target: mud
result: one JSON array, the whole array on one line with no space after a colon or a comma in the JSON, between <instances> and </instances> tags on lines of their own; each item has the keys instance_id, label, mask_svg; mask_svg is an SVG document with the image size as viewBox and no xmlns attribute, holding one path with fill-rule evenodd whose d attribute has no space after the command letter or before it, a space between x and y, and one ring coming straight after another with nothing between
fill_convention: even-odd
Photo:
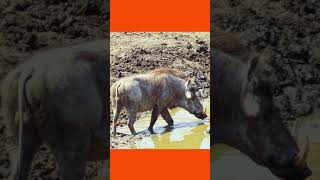
<instances>
[{"instance_id":1,"label":"mud","mask_svg":"<svg viewBox=\"0 0 320 180\"><path fill-rule=\"evenodd\" d=\"M216 1L211 1L212 12L212 22L214 27L231 32L239 33L244 44L250 48L258 52L269 49L271 58L270 64L276 69L276 78L272 80L278 85L275 97L276 105L281 109L281 116L283 120L288 121L294 120L298 117L304 116L316 111L320 106L320 35L319 31L320 27L319 19L320 12L316 10L320 8L320 1L282 0L278 1L248 0L241 1L237 0L218 0ZM292 68L295 70L296 78L292 70ZM301 86L300 90L297 85Z\"/></svg>"},{"instance_id":2,"label":"mud","mask_svg":"<svg viewBox=\"0 0 320 180\"><path fill-rule=\"evenodd\" d=\"M111 84L115 82L117 79L134 74L144 73L156 68L162 67L175 68L185 73L189 77L193 77L197 79L202 89L198 92L198 96L202 99L208 98L210 94L210 44L209 33L142 33L111 33L110 37L111 72ZM111 148L133 148L130 146L140 140L151 134L145 133L134 136L124 133L119 133L115 136L111 136ZM126 126L126 115L124 109L121 114L122 126ZM149 116L151 112L147 112L138 114L138 120ZM111 111L111 117L114 115Z\"/></svg>"},{"instance_id":3,"label":"mud","mask_svg":"<svg viewBox=\"0 0 320 180\"><path fill-rule=\"evenodd\" d=\"M5 0L0 2L0 81L11 70L18 64L26 59L33 54L46 49L74 44L88 40L98 38L102 38L107 36L107 27L109 15L106 10L107 8L105 1L87 0L74 1L72 0L45 0L41 1L25 0ZM49 151L47 147L42 146L34 159L33 166L31 172L32 180L45 180L58 179L58 168L53 156ZM10 163L8 156L8 151L14 148L12 141L5 137L5 129L0 113L0 179L7 179L10 171L8 168ZM107 174L106 167L107 162L89 162L86 171L86 179L95 179L99 176L105 179Z\"/></svg>"},{"instance_id":4,"label":"mud","mask_svg":"<svg viewBox=\"0 0 320 180\"><path fill-rule=\"evenodd\" d=\"M212 26L226 31L240 34L243 43L248 47L258 52L269 51L271 59L269 62L276 70L276 75L272 82L278 86L275 90L276 93L274 97L276 105L280 110L282 120L292 124L299 123L299 119L306 118L318 111L320 106L320 30L319 11L320 1L284 0L275 1L251 0L218 0L211 1L212 13ZM231 150L223 146L217 146L213 151L213 155L211 172L216 175L211 177L218 179L232 179L236 178L247 179L277 179L267 169L257 165L244 155L237 151ZM318 128L306 128L303 138L307 135L312 136L311 154L308 163L314 174L307 179L319 179L319 160L318 156L319 152L319 132ZM313 125L319 124L319 114L317 114ZM229 174L223 172L229 172L230 170L236 173Z\"/></svg>"}]
</instances>

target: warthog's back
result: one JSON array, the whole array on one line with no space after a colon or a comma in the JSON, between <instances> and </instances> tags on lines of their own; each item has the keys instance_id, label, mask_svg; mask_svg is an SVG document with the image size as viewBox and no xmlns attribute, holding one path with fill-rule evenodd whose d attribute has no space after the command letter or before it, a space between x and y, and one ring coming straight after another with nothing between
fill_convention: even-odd
<instances>
[{"instance_id":1,"label":"warthog's back","mask_svg":"<svg viewBox=\"0 0 320 180\"><path fill-rule=\"evenodd\" d=\"M189 79L188 78L186 74L178 70L169 68L158 68L156 69L155 69L149 72L149 73L157 75L162 74L170 74L185 80Z\"/></svg>"},{"instance_id":2,"label":"warthog's back","mask_svg":"<svg viewBox=\"0 0 320 180\"><path fill-rule=\"evenodd\" d=\"M140 112L144 111L149 110L159 101L159 96L164 97L160 100L164 103L170 104L173 99L177 97L181 96L181 88L186 81L176 76L171 73L170 74L163 72L156 72L152 71L146 74L140 74L122 78L112 85L111 90L111 99L114 101L117 92L120 100L119 102L125 105L135 104ZM183 78L182 74L180 74Z\"/></svg>"}]
</instances>

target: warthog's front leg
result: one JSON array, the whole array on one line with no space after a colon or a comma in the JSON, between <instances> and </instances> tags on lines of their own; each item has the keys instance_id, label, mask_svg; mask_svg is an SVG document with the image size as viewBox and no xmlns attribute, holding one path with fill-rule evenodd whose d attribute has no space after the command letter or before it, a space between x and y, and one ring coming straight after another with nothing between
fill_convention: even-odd
<instances>
[{"instance_id":1,"label":"warthog's front leg","mask_svg":"<svg viewBox=\"0 0 320 180\"><path fill-rule=\"evenodd\" d=\"M169 109L164 109L161 111L161 115L166 122L167 122L168 126L173 126L174 124L173 120L168 110Z\"/></svg>"},{"instance_id":2,"label":"warthog's front leg","mask_svg":"<svg viewBox=\"0 0 320 180\"><path fill-rule=\"evenodd\" d=\"M159 107L157 106L155 106L152 110L150 125L149 124L148 130L151 131L149 132L153 134L154 133L153 128L154 125L157 120L157 119L159 115Z\"/></svg>"}]
</instances>

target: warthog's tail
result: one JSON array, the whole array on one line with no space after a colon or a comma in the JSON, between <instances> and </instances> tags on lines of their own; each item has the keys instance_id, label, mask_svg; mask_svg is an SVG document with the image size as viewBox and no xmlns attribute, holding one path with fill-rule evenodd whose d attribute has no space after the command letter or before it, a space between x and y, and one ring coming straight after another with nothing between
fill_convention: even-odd
<instances>
[{"instance_id":1,"label":"warthog's tail","mask_svg":"<svg viewBox=\"0 0 320 180\"><path fill-rule=\"evenodd\" d=\"M121 84L122 83L118 83L116 86L116 91L115 98L115 102L116 108L118 106L118 102L120 98L119 93L119 88Z\"/></svg>"},{"instance_id":2,"label":"warthog's tail","mask_svg":"<svg viewBox=\"0 0 320 180\"><path fill-rule=\"evenodd\" d=\"M32 69L29 71L23 71L19 79L18 84L18 113L19 119L18 117L19 123L19 140L18 159L17 158L18 165L18 176L20 176L21 175L22 163L23 145L22 147L23 130L24 116L23 118L24 111L23 106L24 108L24 103L26 100L26 95L25 86L27 81L31 78L32 74Z\"/></svg>"},{"instance_id":3,"label":"warthog's tail","mask_svg":"<svg viewBox=\"0 0 320 180\"><path fill-rule=\"evenodd\" d=\"M119 108L120 110L119 103L120 97L119 92L119 88L121 84L120 82L116 82L112 87L111 90L111 94L112 104L114 107L114 111L113 126L114 130L113 128L113 133L116 134L116 131L117 121L119 117Z\"/></svg>"},{"instance_id":4,"label":"warthog's tail","mask_svg":"<svg viewBox=\"0 0 320 180\"><path fill-rule=\"evenodd\" d=\"M120 82L116 84L115 95L115 100L114 104L115 102L114 106L115 104L115 109L118 109L119 107L118 108L119 104L120 97L119 92L119 88L121 84ZM113 112L116 113L118 112Z\"/></svg>"},{"instance_id":5,"label":"warthog's tail","mask_svg":"<svg viewBox=\"0 0 320 180\"><path fill-rule=\"evenodd\" d=\"M115 106L115 108L119 97L119 91L118 89L121 84L120 82L118 82L114 83L111 87L110 93L111 97L111 100L112 106Z\"/></svg>"}]
</instances>

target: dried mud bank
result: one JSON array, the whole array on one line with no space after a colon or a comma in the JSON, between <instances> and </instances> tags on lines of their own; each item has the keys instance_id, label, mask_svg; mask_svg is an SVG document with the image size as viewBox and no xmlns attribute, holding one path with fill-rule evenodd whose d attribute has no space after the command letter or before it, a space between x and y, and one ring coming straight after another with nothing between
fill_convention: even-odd
<instances>
[{"instance_id":1,"label":"dried mud bank","mask_svg":"<svg viewBox=\"0 0 320 180\"><path fill-rule=\"evenodd\" d=\"M111 85L119 78L135 74L144 73L159 67L175 68L185 73L190 77L197 79L201 88L197 94L203 99L208 98L210 94L210 33L146 33L140 32L142 33L111 33L110 37L111 41L110 47L111 63ZM149 134L141 134L134 136L134 137L128 134L119 133L116 135L111 137L111 148L130 148L131 144L142 139ZM126 118L125 110L123 110L121 116L122 123L121 126L126 126ZM138 118L144 117L151 112L147 112L138 114Z\"/></svg>"},{"instance_id":2,"label":"dried mud bank","mask_svg":"<svg viewBox=\"0 0 320 180\"><path fill-rule=\"evenodd\" d=\"M31 55L45 49L64 46L81 42L92 39L106 37L106 31L108 16L106 12L106 6L105 1L85 0L78 1L68 0L45 0L41 1L23 0L0 1L0 81L11 69ZM45 146L42 146L39 152L36 156L33 163L31 174L33 180L45 180L58 179L58 169L53 156ZM0 115L0 179L8 179L9 170L9 164L11 163L8 158L8 151L13 150L12 141L5 137L5 129L1 114ZM89 162L86 171L86 179L95 179L99 175L106 176L107 162Z\"/></svg>"},{"instance_id":3,"label":"dried mud bank","mask_svg":"<svg viewBox=\"0 0 320 180\"><path fill-rule=\"evenodd\" d=\"M240 33L241 38L247 46L259 52L269 48L271 59L270 63L276 70L276 78L272 80L279 86L276 90L275 100L276 104L280 109L283 120L293 120L298 117L308 115L315 111L319 110L320 104L320 23L319 1L282 0L278 1L266 1L260 0L254 1L248 0L240 1L226 0L228 1L218 0L212 2L214 27L218 27L227 31ZM301 94L297 86L296 79L301 83L302 87ZM290 65L291 63L297 77L295 77Z\"/></svg>"}]
</instances>

